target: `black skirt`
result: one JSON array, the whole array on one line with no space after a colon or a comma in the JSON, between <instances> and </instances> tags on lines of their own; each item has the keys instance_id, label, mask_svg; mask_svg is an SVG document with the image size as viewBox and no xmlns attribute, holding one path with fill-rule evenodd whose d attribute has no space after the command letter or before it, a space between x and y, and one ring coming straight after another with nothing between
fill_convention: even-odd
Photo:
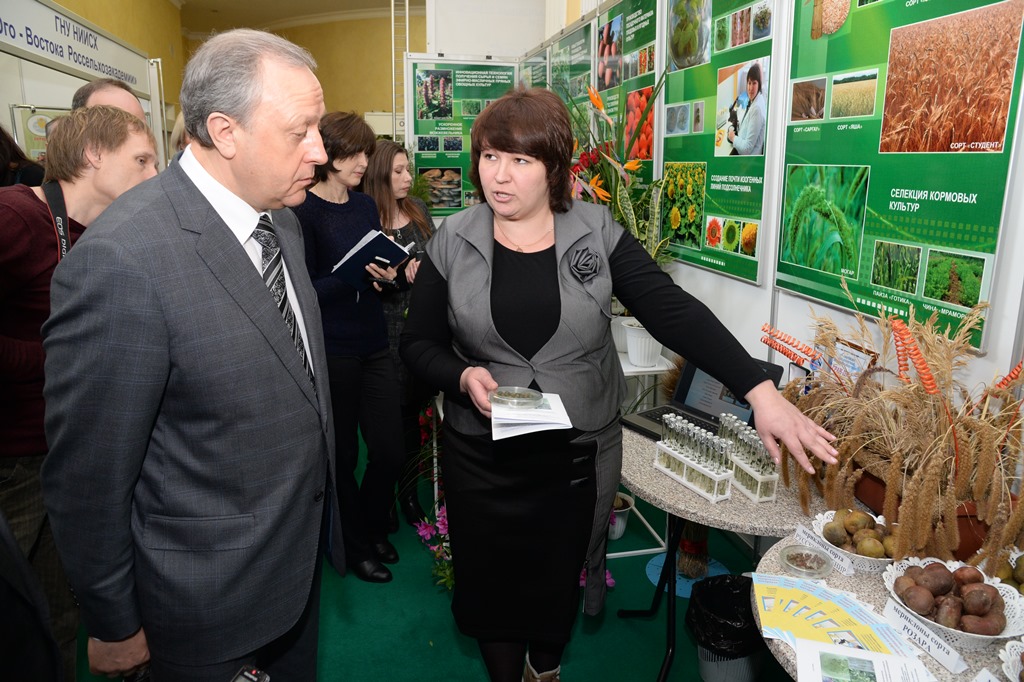
<instances>
[{"instance_id":1,"label":"black skirt","mask_svg":"<svg viewBox=\"0 0 1024 682\"><path fill-rule=\"evenodd\" d=\"M596 491L595 472L595 444L575 445L569 442L581 434L576 429L548 431L493 442L489 436L465 436L446 426L441 432L441 464L455 576L452 610L461 633L483 639L567 642L579 608L580 592L579 578L584 566L593 523Z\"/></svg>"}]
</instances>

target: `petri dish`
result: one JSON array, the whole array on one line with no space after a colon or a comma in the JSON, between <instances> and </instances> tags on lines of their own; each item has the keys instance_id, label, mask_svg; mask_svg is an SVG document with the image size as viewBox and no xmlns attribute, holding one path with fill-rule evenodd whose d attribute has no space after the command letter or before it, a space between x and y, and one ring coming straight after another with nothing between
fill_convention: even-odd
<instances>
[{"instance_id":1,"label":"petri dish","mask_svg":"<svg viewBox=\"0 0 1024 682\"><path fill-rule=\"evenodd\" d=\"M501 386L487 394L491 403L513 408L530 409L539 407L543 402L543 395L539 392L533 389L515 386Z\"/></svg>"},{"instance_id":2,"label":"petri dish","mask_svg":"<svg viewBox=\"0 0 1024 682\"><path fill-rule=\"evenodd\" d=\"M823 578L830 574L832 567L832 562L829 556L819 549L801 545L790 545L783 548L780 552L780 561L785 571L791 575L802 578L815 579Z\"/></svg>"}]
</instances>

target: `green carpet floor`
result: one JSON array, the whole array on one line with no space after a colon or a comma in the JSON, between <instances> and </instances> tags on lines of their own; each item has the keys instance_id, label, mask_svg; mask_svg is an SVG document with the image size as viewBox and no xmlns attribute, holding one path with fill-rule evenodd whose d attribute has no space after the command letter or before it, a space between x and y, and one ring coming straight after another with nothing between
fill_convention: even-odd
<instances>
[{"instance_id":1,"label":"green carpet floor","mask_svg":"<svg viewBox=\"0 0 1024 682\"><path fill-rule=\"evenodd\" d=\"M450 593L432 583L430 556L413 529L403 523L401 530L391 537L402 558L393 568L395 581L380 586L341 576L325 565L322 598L319 667L320 680L352 682L375 681L401 682L486 681L485 671L474 641L459 634L450 615ZM593 618L581 616L563 662L563 678L568 682L628 682L655 680L666 648L666 604L653 618L624 620L615 615L620 608L647 608L655 590L645 570L653 555L612 559L609 564L617 584L610 592L603 615ZM670 679L677 681L699 680L695 641L683 622L688 600L677 599L677 648ZM734 573L752 570L750 551L731 535L711 532L710 554ZM612 552L652 546L652 540L642 525L630 518L625 536L609 543ZM768 654L759 680L771 682L790 679ZM656 529L664 529L664 515L641 501L638 507ZM80 637L79 680L106 680L87 673L84 632ZM420 489L424 500L429 496L425 485ZM521 557L521 561L538 560L533 557Z\"/></svg>"}]
</instances>

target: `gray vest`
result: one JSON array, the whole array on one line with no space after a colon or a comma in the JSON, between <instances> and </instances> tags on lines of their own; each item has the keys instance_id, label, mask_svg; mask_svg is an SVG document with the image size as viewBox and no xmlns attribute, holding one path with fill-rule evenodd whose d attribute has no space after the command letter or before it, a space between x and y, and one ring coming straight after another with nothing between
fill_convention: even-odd
<instances>
[{"instance_id":1,"label":"gray vest","mask_svg":"<svg viewBox=\"0 0 1024 682\"><path fill-rule=\"evenodd\" d=\"M556 332L531 360L526 359L510 347L495 330L490 307L490 289L493 258L493 213L484 203L447 218L425 249L448 284L448 322L453 334L453 350L468 363L487 368L499 385L529 386L534 380L546 391L560 394L574 427L593 432L613 421L625 393L625 382L610 333L612 283L608 257L624 231L613 219L606 207L575 201L569 212L555 215L555 242L562 313ZM490 425L470 403L445 400L445 420L463 434L482 435L490 432Z\"/></svg>"}]
</instances>

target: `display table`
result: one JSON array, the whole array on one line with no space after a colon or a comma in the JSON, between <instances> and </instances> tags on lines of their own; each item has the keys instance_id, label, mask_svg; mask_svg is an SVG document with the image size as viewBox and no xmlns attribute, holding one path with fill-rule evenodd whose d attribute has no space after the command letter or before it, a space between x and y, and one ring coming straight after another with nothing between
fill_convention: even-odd
<instances>
[{"instance_id":1,"label":"display table","mask_svg":"<svg viewBox=\"0 0 1024 682\"><path fill-rule=\"evenodd\" d=\"M740 492L734 490L730 499L713 504L654 468L655 442L642 435L624 428L623 433L623 457L621 481L633 494L668 513L668 526L664 565L649 609L619 610L619 617L652 616L657 612L662 596L667 589L672 598L668 599L666 651L658 681L666 680L674 657L676 613L675 585L677 569L675 555L682 533L684 519L714 528L759 536L781 537L792 534L800 522L809 526L814 514L825 511L824 500L815 493L810 499L811 517L804 516L800 508L796 485L789 489L779 483L776 501L755 503Z\"/></svg>"},{"instance_id":2,"label":"display table","mask_svg":"<svg viewBox=\"0 0 1024 682\"><path fill-rule=\"evenodd\" d=\"M959 651L969 668L965 673L953 674L926 653L919 658L939 681L972 680L983 668L1003 680L998 654L1005 641L980 651ZM874 607L877 613L881 614L890 595L883 584L881 575L858 573L848 577L834 570L824 581L829 588L855 593L858 599ZM785 670L796 680L797 674L795 651L788 645L779 640L769 639L765 641L769 649ZM757 566L757 572L775 574L785 573L778 558L781 548L796 542L794 537L788 536L767 551ZM758 611L755 603L753 611L759 625Z\"/></svg>"},{"instance_id":3,"label":"display table","mask_svg":"<svg viewBox=\"0 0 1024 682\"><path fill-rule=\"evenodd\" d=\"M628 379L633 377L636 381L636 390L632 402L633 410L644 409L655 404L655 399L648 400L656 387L657 377L671 369L674 362L659 354L655 365L643 367L633 365L629 360L627 352L619 352L618 357L624 376Z\"/></svg>"}]
</instances>

